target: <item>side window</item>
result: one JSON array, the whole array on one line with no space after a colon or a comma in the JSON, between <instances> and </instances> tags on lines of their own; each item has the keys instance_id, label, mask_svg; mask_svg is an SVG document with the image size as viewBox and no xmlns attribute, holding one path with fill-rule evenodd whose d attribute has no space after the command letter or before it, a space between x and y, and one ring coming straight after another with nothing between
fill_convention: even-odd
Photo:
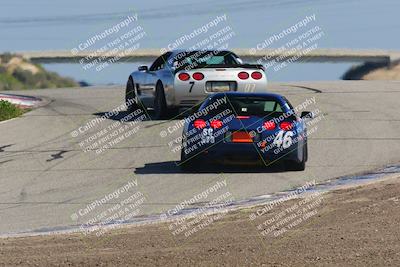
<instances>
[{"instance_id":1,"label":"side window","mask_svg":"<svg viewBox=\"0 0 400 267\"><path fill-rule=\"evenodd\" d=\"M150 68L150 71L156 71L165 68L166 64L167 64L167 60L171 53L172 52L167 52L169 53L166 53L156 59Z\"/></svg>"},{"instance_id":2,"label":"side window","mask_svg":"<svg viewBox=\"0 0 400 267\"><path fill-rule=\"evenodd\" d=\"M277 102L276 101L275 110L275 111L279 112L283 112L283 111L280 104Z\"/></svg>"},{"instance_id":3,"label":"side window","mask_svg":"<svg viewBox=\"0 0 400 267\"><path fill-rule=\"evenodd\" d=\"M233 56L230 54L228 55L226 55L225 58L225 64L236 65L238 64L235 60Z\"/></svg>"},{"instance_id":4,"label":"side window","mask_svg":"<svg viewBox=\"0 0 400 267\"><path fill-rule=\"evenodd\" d=\"M157 58L154 62L150 68L150 71L155 71L163 68L164 65L162 64L164 63L163 58L162 56L161 56Z\"/></svg>"},{"instance_id":5,"label":"side window","mask_svg":"<svg viewBox=\"0 0 400 267\"><path fill-rule=\"evenodd\" d=\"M269 112L282 112L282 109L279 103L275 101L265 101L264 107L264 111Z\"/></svg>"},{"instance_id":6,"label":"side window","mask_svg":"<svg viewBox=\"0 0 400 267\"><path fill-rule=\"evenodd\" d=\"M283 99L285 100L286 104L284 104L288 106L285 106L289 109L294 111L294 107L292 105L288 100L288 99L284 97Z\"/></svg>"}]
</instances>

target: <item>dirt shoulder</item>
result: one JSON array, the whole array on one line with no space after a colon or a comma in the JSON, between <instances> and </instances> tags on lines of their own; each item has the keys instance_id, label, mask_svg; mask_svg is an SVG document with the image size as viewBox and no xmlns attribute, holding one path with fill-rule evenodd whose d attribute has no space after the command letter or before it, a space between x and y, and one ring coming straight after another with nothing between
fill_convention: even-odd
<instances>
[{"instance_id":1,"label":"dirt shoulder","mask_svg":"<svg viewBox=\"0 0 400 267\"><path fill-rule=\"evenodd\" d=\"M400 64L390 67L385 67L374 70L363 76L363 79L366 80L400 80Z\"/></svg>"},{"instance_id":2,"label":"dirt shoulder","mask_svg":"<svg viewBox=\"0 0 400 267\"><path fill-rule=\"evenodd\" d=\"M261 265L270 266L308 266L313 265L334 266L400 266L400 230L399 226L400 216L400 177L381 182L350 189L344 189L321 195L311 195L307 198L295 199L280 204L253 220L248 219L254 214L260 214L266 211L266 207L261 207L229 213L195 233L187 237L182 233L174 236L169 228L172 223L127 228L111 231L99 237L92 235L85 236L81 233L61 235L0 239L0 265L8 266L19 265L44 266L54 265L127 266L139 265L144 266L232 265L239 266Z\"/></svg>"}]
</instances>

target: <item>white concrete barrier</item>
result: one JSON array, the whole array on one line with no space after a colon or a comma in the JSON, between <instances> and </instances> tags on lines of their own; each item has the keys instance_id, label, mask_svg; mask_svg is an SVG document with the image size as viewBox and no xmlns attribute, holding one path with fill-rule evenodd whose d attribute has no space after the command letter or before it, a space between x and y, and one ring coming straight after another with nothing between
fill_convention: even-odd
<instances>
[{"instance_id":1,"label":"white concrete barrier","mask_svg":"<svg viewBox=\"0 0 400 267\"><path fill-rule=\"evenodd\" d=\"M42 99L35 97L30 96L26 96L10 94L0 94L0 100L8 101L9 102L19 106L23 108L30 108L34 107L39 106L42 101Z\"/></svg>"}]
</instances>

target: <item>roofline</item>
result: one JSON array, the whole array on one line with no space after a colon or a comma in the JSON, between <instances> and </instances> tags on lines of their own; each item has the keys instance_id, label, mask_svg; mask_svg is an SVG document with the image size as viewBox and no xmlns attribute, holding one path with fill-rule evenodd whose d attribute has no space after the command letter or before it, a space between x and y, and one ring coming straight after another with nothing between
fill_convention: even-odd
<instances>
[{"instance_id":1,"label":"roofline","mask_svg":"<svg viewBox=\"0 0 400 267\"><path fill-rule=\"evenodd\" d=\"M255 96L268 97L272 97L283 98L283 96L279 94L273 93L266 93L268 92L262 93L252 93L242 92L232 91L228 91L226 92L222 92L213 94L211 97L213 97L221 95L231 95L248 96Z\"/></svg>"}]
</instances>

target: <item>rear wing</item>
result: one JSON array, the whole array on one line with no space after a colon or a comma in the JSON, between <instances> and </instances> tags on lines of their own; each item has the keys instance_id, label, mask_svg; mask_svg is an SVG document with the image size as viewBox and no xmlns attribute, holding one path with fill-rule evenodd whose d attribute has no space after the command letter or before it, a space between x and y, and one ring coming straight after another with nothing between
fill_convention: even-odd
<instances>
[{"instance_id":1,"label":"rear wing","mask_svg":"<svg viewBox=\"0 0 400 267\"><path fill-rule=\"evenodd\" d=\"M263 65L259 64L214 64L212 65L206 65L190 66L190 68L187 67L189 66L183 66L175 70L175 73L182 70L191 71L189 70L208 68L213 68L217 69L224 68L235 68L254 69L259 69L264 71L265 70Z\"/></svg>"}]
</instances>

